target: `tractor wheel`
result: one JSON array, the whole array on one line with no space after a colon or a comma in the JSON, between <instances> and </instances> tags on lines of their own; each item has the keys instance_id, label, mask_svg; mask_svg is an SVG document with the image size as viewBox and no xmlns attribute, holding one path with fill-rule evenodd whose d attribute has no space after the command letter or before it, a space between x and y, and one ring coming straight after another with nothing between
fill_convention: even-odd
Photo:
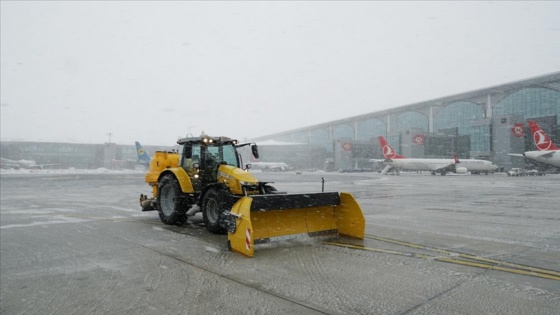
<instances>
[{"instance_id":1,"label":"tractor wheel","mask_svg":"<svg viewBox=\"0 0 560 315\"><path fill-rule=\"evenodd\" d=\"M266 185L265 184L264 189L266 194L275 194L277 193L277 189L274 186Z\"/></svg>"},{"instance_id":2,"label":"tractor wheel","mask_svg":"<svg viewBox=\"0 0 560 315\"><path fill-rule=\"evenodd\" d=\"M220 225L221 214L224 209L224 203L217 189L208 190L203 199L202 207L203 217L204 222L208 231L215 234L225 234L226 230Z\"/></svg>"},{"instance_id":3,"label":"tractor wheel","mask_svg":"<svg viewBox=\"0 0 560 315\"><path fill-rule=\"evenodd\" d=\"M159 216L162 222L169 225L181 225L186 222L187 218L180 196L182 193L177 179L172 175L165 175L160 180L158 184L158 189L157 204Z\"/></svg>"}]
</instances>

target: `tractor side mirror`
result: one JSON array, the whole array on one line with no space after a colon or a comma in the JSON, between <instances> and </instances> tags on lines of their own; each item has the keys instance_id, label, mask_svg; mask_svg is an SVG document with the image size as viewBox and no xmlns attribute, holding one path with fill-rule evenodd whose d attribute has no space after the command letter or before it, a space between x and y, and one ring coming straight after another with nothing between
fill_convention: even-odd
<instances>
[{"instance_id":1,"label":"tractor side mirror","mask_svg":"<svg viewBox=\"0 0 560 315\"><path fill-rule=\"evenodd\" d=\"M257 145L255 144L251 145L251 147L252 153L256 160L257 159L259 158L259 154Z\"/></svg>"}]
</instances>

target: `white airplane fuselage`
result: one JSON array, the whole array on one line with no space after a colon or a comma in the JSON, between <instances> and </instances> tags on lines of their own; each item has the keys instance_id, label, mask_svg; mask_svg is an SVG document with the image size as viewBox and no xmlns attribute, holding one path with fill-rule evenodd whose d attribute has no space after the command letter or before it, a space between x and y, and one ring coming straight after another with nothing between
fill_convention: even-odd
<instances>
[{"instance_id":1,"label":"white airplane fuselage","mask_svg":"<svg viewBox=\"0 0 560 315\"><path fill-rule=\"evenodd\" d=\"M526 158L542 163L560 167L560 150L542 150L540 151L528 151L523 154Z\"/></svg>"},{"instance_id":2,"label":"white airplane fuselage","mask_svg":"<svg viewBox=\"0 0 560 315\"><path fill-rule=\"evenodd\" d=\"M269 170L274 171L286 171L290 168L289 167L286 163L280 162L253 162L249 163L253 169L259 169L265 171Z\"/></svg>"},{"instance_id":3,"label":"white airplane fuselage","mask_svg":"<svg viewBox=\"0 0 560 315\"><path fill-rule=\"evenodd\" d=\"M398 159L392 159L384 161L384 164L400 170L423 171L437 171L449 167L456 162L452 159L435 159L413 158L402 158ZM475 172L494 172L498 167L493 163L489 161L470 159L468 160L461 160L456 166L460 168L464 168L468 171Z\"/></svg>"},{"instance_id":4,"label":"white airplane fuselage","mask_svg":"<svg viewBox=\"0 0 560 315\"><path fill-rule=\"evenodd\" d=\"M491 173L495 172L498 168L498 166L492 162L491 161L474 159L467 159L463 160L460 160L459 166L464 167L469 171L472 172L486 172Z\"/></svg>"},{"instance_id":5,"label":"white airplane fuselage","mask_svg":"<svg viewBox=\"0 0 560 315\"><path fill-rule=\"evenodd\" d=\"M3 169L4 168L29 169L38 168L42 168L42 166L41 165L37 165L35 161L31 160L13 160L9 159L1 158L0 162Z\"/></svg>"},{"instance_id":6,"label":"white airplane fuselage","mask_svg":"<svg viewBox=\"0 0 560 315\"><path fill-rule=\"evenodd\" d=\"M454 164L454 159L433 159L411 158L401 158L399 159L392 159L384 161L384 164L400 170L421 171L436 171Z\"/></svg>"}]
</instances>

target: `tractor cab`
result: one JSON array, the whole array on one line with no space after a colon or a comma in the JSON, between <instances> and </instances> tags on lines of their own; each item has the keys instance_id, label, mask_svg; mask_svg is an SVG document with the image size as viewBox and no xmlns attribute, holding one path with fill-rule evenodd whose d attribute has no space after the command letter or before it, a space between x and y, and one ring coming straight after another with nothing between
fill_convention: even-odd
<instances>
[{"instance_id":1,"label":"tractor cab","mask_svg":"<svg viewBox=\"0 0 560 315\"><path fill-rule=\"evenodd\" d=\"M183 146L182 156L180 160L180 166L187 172L196 191L198 191L207 185L217 182L218 170L221 165L228 165L237 168L243 169L241 155L236 148L251 145L253 155L258 156L258 150L255 144L246 143L238 146L238 141L227 137L211 137L203 135L199 137L195 137L179 139L177 143Z\"/></svg>"}]
</instances>

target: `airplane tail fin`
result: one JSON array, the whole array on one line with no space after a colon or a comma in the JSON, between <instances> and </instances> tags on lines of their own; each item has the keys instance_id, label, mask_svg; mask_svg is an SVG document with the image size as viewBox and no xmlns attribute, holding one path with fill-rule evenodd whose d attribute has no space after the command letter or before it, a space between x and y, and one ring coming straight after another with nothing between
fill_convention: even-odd
<instances>
[{"instance_id":1,"label":"airplane tail fin","mask_svg":"<svg viewBox=\"0 0 560 315\"><path fill-rule=\"evenodd\" d=\"M383 136L378 136L379 141L382 149L384 158L389 159L398 159L405 158L405 157L398 154L397 153L390 145Z\"/></svg>"},{"instance_id":2,"label":"airplane tail fin","mask_svg":"<svg viewBox=\"0 0 560 315\"><path fill-rule=\"evenodd\" d=\"M529 120L528 122L534 142L538 150L560 150L551 140L549 137L535 121Z\"/></svg>"},{"instance_id":3,"label":"airplane tail fin","mask_svg":"<svg viewBox=\"0 0 560 315\"><path fill-rule=\"evenodd\" d=\"M145 151L139 142L135 142L137 153L138 159L138 163L144 165L149 166L151 158L149 156Z\"/></svg>"}]
</instances>

